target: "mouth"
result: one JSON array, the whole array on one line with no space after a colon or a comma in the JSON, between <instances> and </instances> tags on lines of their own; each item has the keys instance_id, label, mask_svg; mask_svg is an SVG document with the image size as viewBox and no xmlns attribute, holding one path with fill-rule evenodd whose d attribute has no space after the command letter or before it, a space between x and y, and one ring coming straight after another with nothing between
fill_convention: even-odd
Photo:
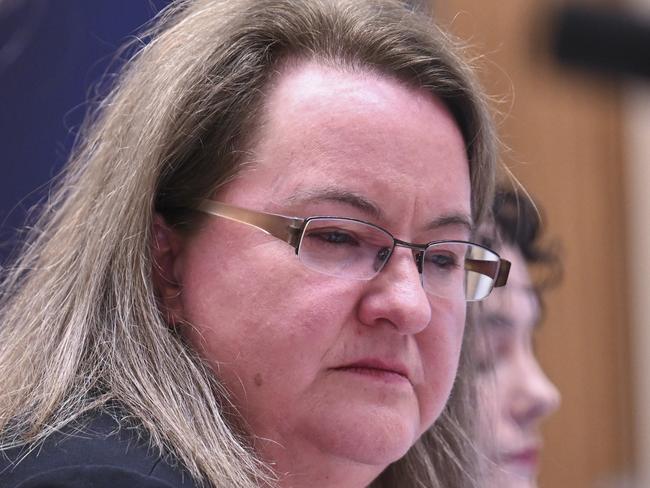
<instances>
[{"instance_id":1,"label":"mouth","mask_svg":"<svg viewBox=\"0 0 650 488\"><path fill-rule=\"evenodd\" d=\"M363 359L346 365L334 368L334 370L357 375L371 379L392 383L411 383L409 377L406 367L402 364L385 361L377 359Z\"/></svg>"},{"instance_id":2,"label":"mouth","mask_svg":"<svg viewBox=\"0 0 650 488\"><path fill-rule=\"evenodd\" d=\"M522 449L504 453L500 458L502 463L509 466L512 466L515 470L533 475L537 472L539 461L540 448L536 446L533 446Z\"/></svg>"}]
</instances>

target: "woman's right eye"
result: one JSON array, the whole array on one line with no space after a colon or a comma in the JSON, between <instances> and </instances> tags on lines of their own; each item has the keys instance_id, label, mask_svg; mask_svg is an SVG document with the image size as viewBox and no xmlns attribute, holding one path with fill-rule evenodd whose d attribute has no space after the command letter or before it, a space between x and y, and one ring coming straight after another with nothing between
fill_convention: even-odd
<instances>
[{"instance_id":1,"label":"woman's right eye","mask_svg":"<svg viewBox=\"0 0 650 488\"><path fill-rule=\"evenodd\" d=\"M440 269L445 270L451 270L457 268L459 260L453 253L449 253L437 252L435 253L431 252L427 257L427 262L435 266Z\"/></svg>"},{"instance_id":2,"label":"woman's right eye","mask_svg":"<svg viewBox=\"0 0 650 488\"><path fill-rule=\"evenodd\" d=\"M310 238L315 238L327 243L331 244L340 245L346 244L351 245L359 245L358 241L354 236L349 233L338 230L330 230L326 231L311 232L309 235Z\"/></svg>"}]
</instances>

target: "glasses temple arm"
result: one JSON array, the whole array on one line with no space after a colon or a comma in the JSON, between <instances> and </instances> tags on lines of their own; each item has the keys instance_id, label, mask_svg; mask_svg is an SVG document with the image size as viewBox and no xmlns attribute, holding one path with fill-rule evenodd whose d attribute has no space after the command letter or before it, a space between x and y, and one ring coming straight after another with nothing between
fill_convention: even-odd
<instances>
[{"instance_id":1,"label":"glasses temple arm","mask_svg":"<svg viewBox=\"0 0 650 488\"><path fill-rule=\"evenodd\" d=\"M465 264L465 269L491 277L495 280L494 287L501 287L506 285L511 264L508 260L502 259L498 261L490 261L471 259L466 259Z\"/></svg>"},{"instance_id":2,"label":"glasses temple arm","mask_svg":"<svg viewBox=\"0 0 650 488\"><path fill-rule=\"evenodd\" d=\"M249 225L288 243L297 249L300 231L304 224L304 219L295 217L290 217L274 214L259 212L225 204L211 200L202 200L197 207L199 211Z\"/></svg>"}]
</instances>

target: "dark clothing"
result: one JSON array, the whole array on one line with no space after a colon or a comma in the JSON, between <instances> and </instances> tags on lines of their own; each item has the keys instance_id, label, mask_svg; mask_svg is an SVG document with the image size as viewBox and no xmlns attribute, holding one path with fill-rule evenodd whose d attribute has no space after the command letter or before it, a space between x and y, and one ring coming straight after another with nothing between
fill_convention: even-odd
<instances>
[{"instance_id":1,"label":"dark clothing","mask_svg":"<svg viewBox=\"0 0 650 488\"><path fill-rule=\"evenodd\" d=\"M113 488L130 487L153 488L197 488L192 479L181 467L172 465L151 448L141 430L133 428L121 428L111 415L103 414L95 417L82 428L69 428L50 437L25 456L26 449L17 449L0 454L0 488Z\"/></svg>"}]
</instances>

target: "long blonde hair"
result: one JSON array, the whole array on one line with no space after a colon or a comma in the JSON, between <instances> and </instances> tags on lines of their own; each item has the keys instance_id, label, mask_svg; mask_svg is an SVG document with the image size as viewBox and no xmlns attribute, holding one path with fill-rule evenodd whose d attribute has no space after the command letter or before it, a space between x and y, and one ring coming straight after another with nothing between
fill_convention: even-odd
<instances>
[{"instance_id":1,"label":"long blonde hair","mask_svg":"<svg viewBox=\"0 0 650 488\"><path fill-rule=\"evenodd\" d=\"M251 488L270 481L273 472L256 457L218 380L167 324L158 307L152 283L151 230L154 211L161 212L171 224L192 227L193 216L180 209L209 194L238 171L244 149L263 102L265 89L279 63L288 59L316 59L349 69L372 69L430 91L446 103L464 134L469 158L473 215L478 221L490 205L495 168L495 137L486 105L469 67L459 56L452 42L425 17L396 0L190 0L177 2L161 14L107 96L89 118L75 150L16 261L4 275L0 291L0 450L19 445L34 445L84 413L117 403L146 430L153 446L177 459L197 481L216 487ZM372 485L387 487L459 487L472 485L471 454L465 429L466 384L462 367L445 412L404 458L393 464Z\"/></svg>"}]
</instances>

